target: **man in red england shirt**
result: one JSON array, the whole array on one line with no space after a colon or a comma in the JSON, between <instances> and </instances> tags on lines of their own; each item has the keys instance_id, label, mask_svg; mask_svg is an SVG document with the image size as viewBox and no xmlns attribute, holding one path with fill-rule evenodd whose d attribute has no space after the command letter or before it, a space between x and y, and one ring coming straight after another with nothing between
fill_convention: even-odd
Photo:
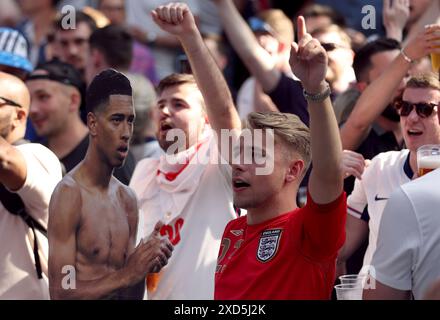
<instances>
[{"instance_id":1,"label":"man in red england shirt","mask_svg":"<svg viewBox=\"0 0 440 320\"><path fill-rule=\"evenodd\" d=\"M307 33L304 20L301 16L298 20L299 43L293 43L290 61L293 73L300 79L304 88L310 115L310 131L296 116L277 113L268 114L254 113L249 116L247 123L248 129L273 129L275 140L273 152L274 169L270 175L258 175L260 165L254 160L252 164L233 165L234 202L236 206L247 210L247 215L229 223L224 232L217 265L215 284L215 299L223 300L278 299L330 299L335 271L335 262L338 250L345 241L346 196L343 192L343 181L340 166L342 151L338 128L329 96L331 91L325 80L328 59L325 51L318 41ZM307 205L300 210L296 205L296 195L313 153L313 169L309 180ZM241 158L248 147L240 146ZM269 154L263 145L262 151L268 159ZM254 144L252 151L258 150Z\"/></svg>"}]
</instances>

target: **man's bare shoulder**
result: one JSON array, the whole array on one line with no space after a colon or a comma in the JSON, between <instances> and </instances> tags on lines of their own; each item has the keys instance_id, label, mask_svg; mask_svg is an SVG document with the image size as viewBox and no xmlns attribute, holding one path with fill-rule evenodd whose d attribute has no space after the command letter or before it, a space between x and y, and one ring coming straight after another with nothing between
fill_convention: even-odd
<instances>
[{"instance_id":1,"label":"man's bare shoulder","mask_svg":"<svg viewBox=\"0 0 440 320\"><path fill-rule=\"evenodd\" d=\"M58 204L63 205L65 208L67 203L70 206L74 206L76 209L81 203L81 188L79 183L75 180L74 175L68 174L59 182L54 191L52 197L51 204Z\"/></svg>"},{"instance_id":2,"label":"man's bare shoulder","mask_svg":"<svg viewBox=\"0 0 440 320\"><path fill-rule=\"evenodd\" d=\"M113 177L112 179L115 187L119 198L123 203L128 213L137 215L138 213L137 201L137 197L134 191L129 187L125 185Z\"/></svg>"},{"instance_id":3,"label":"man's bare shoulder","mask_svg":"<svg viewBox=\"0 0 440 320\"><path fill-rule=\"evenodd\" d=\"M59 182L52 195L49 208L49 222L48 226L49 232L49 237L61 239L70 235L75 232L81 221L81 216L82 200L80 186L71 175L67 175Z\"/></svg>"}]
</instances>

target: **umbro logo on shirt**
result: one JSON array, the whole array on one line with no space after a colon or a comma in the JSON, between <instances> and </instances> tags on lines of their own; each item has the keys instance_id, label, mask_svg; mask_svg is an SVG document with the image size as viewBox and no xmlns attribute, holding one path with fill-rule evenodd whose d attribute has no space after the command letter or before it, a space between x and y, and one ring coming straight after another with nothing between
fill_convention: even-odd
<instances>
[{"instance_id":1,"label":"umbro logo on shirt","mask_svg":"<svg viewBox=\"0 0 440 320\"><path fill-rule=\"evenodd\" d=\"M385 201L389 199L390 198L382 198L378 196L380 195L376 195L375 197L375 201Z\"/></svg>"},{"instance_id":2,"label":"umbro logo on shirt","mask_svg":"<svg viewBox=\"0 0 440 320\"><path fill-rule=\"evenodd\" d=\"M241 230L232 230L230 231L233 235L237 237L243 235L244 230L243 229Z\"/></svg>"}]
</instances>

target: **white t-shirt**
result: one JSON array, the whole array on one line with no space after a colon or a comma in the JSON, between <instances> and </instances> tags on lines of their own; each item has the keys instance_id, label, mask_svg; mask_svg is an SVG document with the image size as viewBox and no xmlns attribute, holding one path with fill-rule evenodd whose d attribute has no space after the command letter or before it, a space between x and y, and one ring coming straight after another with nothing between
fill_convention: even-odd
<instances>
[{"instance_id":1,"label":"white t-shirt","mask_svg":"<svg viewBox=\"0 0 440 320\"><path fill-rule=\"evenodd\" d=\"M158 36L169 35L169 34L158 27L154 22L150 14L151 11L162 5L166 5L171 2L168 0L126 0L127 18L127 24L137 26L144 31L154 34ZM154 56L156 64L156 69L159 79L161 79L174 72L175 72L176 59L179 51L178 49L169 49L161 47L151 46L151 50ZM183 0L179 2L183 2L187 4L191 11L195 16L199 16L199 11L198 0Z\"/></svg>"},{"instance_id":2,"label":"white t-shirt","mask_svg":"<svg viewBox=\"0 0 440 320\"><path fill-rule=\"evenodd\" d=\"M361 180L356 179L354 189L352 193L347 199L348 214L356 218L368 221L369 229L369 244L364 257L364 266L370 266L372 256L376 247L377 237L380 222L384 208L392 192L402 185L410 181L413 175L409 162L409 150L393 151L382 153L373 158L371 163L365 170ZM368 210L369 221L365 213Z\"/></svg>"},{"instance_id":3,"label":"white t-shirt","mask_svg":"<svg viewBox=\"0 0 440 320\"><path fill-rule=\"evenodd\" d=\"M21 218L8 213L0 202L0 300L22 299L27 300L34 300L49 299L47 272L48 240L41 234L37 235L39 243L41 261L44 274L41 281L37 276L33 252L33 233ZM39 144L26 144L16 147L24 156L27 166L27 176L23 187L16 192L24 202L27 212L43 226L47 228L48 218L48 207L53 190L62 177L60 162L50 150Z\"/></svg>"},{"instance_id":4,"label":"white t-shirt","mask_svg":"<svg viewBox=\"0 0 440 320\"><path fill-rule=\"evenodd\" d=\"M440 169L433 172L400 187L393 193L384 210L378 236L377 248L373 256L372 262L375 267L375 278L381 283L393 288L404 291L411 290L416 300L422 299L431 285L440 278L440 187Z\"/></svg>"},{"instance_id":5,"label":"white t-shirt","mask_svg":"<svg viewBox=\"0 0 440 320\"><path fill-rule=\"evenodd\" d=\"M167 180L164 174L157 172L176 172L180 170L166 170L168 166L164 155L159 159L144 159L137 165L130 185L134 190L139 200L140 215L138 237L145 237L149 235L158 221L162 221L166 226L163 230L175 246L173 254L166 267L162 270L156 292L148 292L149 299L168 300L209 300L214 298L214 280L216 264L223 232L227 223L237 217L233 207L231 175L231 169L229 165L212 163L218 160L218 154L217 145L214 138L210 137L199 148L196 156L191 159L189 165L183 169L174 181ZM207 164L196 163L197 159L202 159L204 163L211 161Z\"/></svg>"}]
</instances>

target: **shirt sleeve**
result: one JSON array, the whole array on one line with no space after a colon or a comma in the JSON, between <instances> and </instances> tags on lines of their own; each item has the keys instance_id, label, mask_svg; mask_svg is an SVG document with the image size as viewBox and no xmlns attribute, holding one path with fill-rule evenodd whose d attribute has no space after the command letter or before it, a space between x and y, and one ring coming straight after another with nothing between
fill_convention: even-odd
<instances>
[{"instance_id":1,"label":"shirt sleeve","mask_svg":"<svg viewBox=\"0 0 440 320\"><path fill-rule=\"evenodd\" d=\"M47 226L48 218L48 209L52 193L62 177L62 172L60 163L57 157L48 149L41 145L35 144L25 144L17 147L24 157L27 168L27 176L24 184L16 193L20 196L24 203L28 214L30 215L44 226Z\"/></svg>"},{"instance_id":2,"label":"shirt sleeve","mask_svg":"<svg viewBox=\"0 0 440 320\"><path fill-rule=\"evenodd\" d=\"M306 101L303 94L303 90L302 86L300 82L289 77L283 73L282 73L279 81L275 89L270 92L266 92L270 97L279 110L284 113L289 113L297 115L303 123L309 126L309 115Z\"/></svg>"},{"instance_id":3,"label":"shirt sleeve","mask_svg":"<svg viewBox=\"0 0 440 320\"><path fill-rule=\"evenodd\" d=\"M363 180L356 179L354 187L352 194L348 197L347 204L347 212L352 216L358 219L362 219L364 220L366 215L364 213L368 205L367 197L365 192Z\"/></svg>"},{"instance_id":4,"label":"shirt sleeve","mask_svg":"<svg viewBox=\"0 0 440 320\"><path fill-rule=\"evenodd\" d=\"M394 192L388 201L383 213L379 229L377 243L377 247L372 259L371 273L373 277L383 284L396 289L404 291L411 290L412 286L412 270L414 269L417 259L418 250L421 240L418 221L417 221L412 204L403 190L400 188Z\"/></svg>"},{"instance_id":5,"label":"shirt sleeve","mask_svg":"<svg viewBox=\"0 0 440 320\"><path fill-rule=\"evenodd\" d=\"M345 242L345 227L347 211L346 195L344 192L340 197L333 202L325 205L321 205L314 203L312 197L308 193L307 205L302 209L303 233L301 247L303 254L315 261L325 261L335 258L338 251Z\"/></svg>"}]
</instances>

